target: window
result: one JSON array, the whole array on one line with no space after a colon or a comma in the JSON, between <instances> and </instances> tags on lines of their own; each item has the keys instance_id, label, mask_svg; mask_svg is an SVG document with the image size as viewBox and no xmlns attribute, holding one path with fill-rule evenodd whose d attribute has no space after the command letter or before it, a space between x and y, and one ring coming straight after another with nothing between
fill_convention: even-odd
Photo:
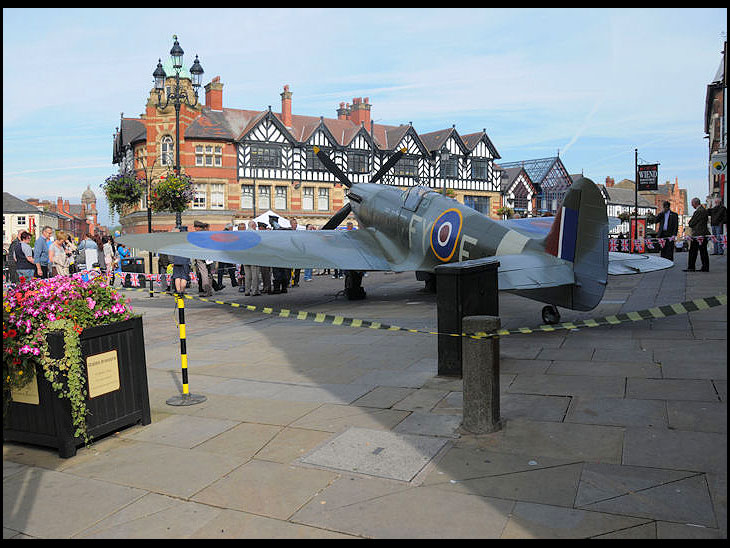
<instances>
[{"instance_id":1,"label":"window","mask_svg":"<svg viewBox=\"0 0 730 548\"><path fill-rule=\"evenodd\" d=\"M210 187L211 191L210 206L211 209L224 209L225 203L225 184L211 184Z\"/></svg>"},{"instance_id":2,"label":"window","mask_svg":"<svg viewBox=\"0 0 730 548\"><path fill-rule=\"evenodd\" d=\"M314 187L304 187L302 195L302 209L310 211L314 209Z\"/></svg>"},{"instance_id":3,"label":"window","mask_svg":"<svg viewBox=\"0 0 730 548\"><path fill-rule=\"evenodd\" d=\"M206 209L206 196L207 190L205 184L195 184L194 187L195 187L193 200L192 203L192 208L197 209Z\"/></svg>"},{"instance_id":4,"label":"window","mask_svg":"<svg viewBox=\"0 0 730 548\"><path fill-rule=\"evenodd\" d=\"M441 161L441 178L457 178L458 174L458 156L450 155L448 159Z\"/></svg>"},{"instance_id":5,"label":"window","mask_svg":"<svg viewBox=\"0 0 730 548\"><path fill-rule=\"evenodd\" d=\"M489 161L485 159L481 159L473 158L472 163L471 178L477 180L488 180L488 169Z\"/></svg>"},{"instance_id":6,"label":"window","mask_svg":"<svg viewBox=\"0 0 730 548\"><path fill-rule=\"evenodd\" d=\"M369 173L369 153L362 151L348 151L348 168L351 173Z\"/></svg>"},{"instance_id":7,"label":"window","mask_svg":"<svg viewBox=\"0 0 730 548\"><path fill-rule=\"evenodd\" d=\"M204 145L196 145L195 150L195 158L196 166L204 166L211 167L209 166L222 167L222 146Z\"/></svg>"},{"instance_id":8,"label":"window","mask_svg":"<svg viewBox=\"0 0 730 548\"><path fill-rule=\"evenodd\" d=\"M173 140L171 136L167 135L162 137L161 142L161 155L160 160L162 166L172 166L174 161L173 154Z\"/></svg>"},{"instance_id":9,"label":"window","mask_svg":"<svg viewBox=\"0 0 730 548\"><path fill-rule=\"evenodd\" d=\"M414 156L403 156L393 169L394 175L401 176L407 176L412 177L417 175L418 158Z\"/></svg>"},{"instance_id":10,"label":"window","mask_svg":"<svg viewBox=\"0 0 730 548\"><path fill-rule=\"evenodd\" d=\"M271 205L271 199L270 186L263 185L258 187L258 208L262 210L266 210L270 209Z\"/></svg>"},{"instance_id":11,"label":"window","mask_svg":"<svg viewBox=\"0 0 730 548\"><path fill-rule=\"evenodd\" d=\"M326 169L317 156L314 152L313 148L308 148L306 151L306 169L314 171L325 171ZM329 152L323 149L321 149L327 154Z\"/></svg>"},{"instance_id":12,"label":"window","mask_svg":"<svg viewBox=\"0 0 730 548\"><path fill-rule=\"evenodd\" d=\"M487 216L490 215L490 199L488 196L468 195L464 195L464 204Z\"/></svg>"},{"instance_id":13,"label":"window","mask_svg":"<svg viewBox=\"0 0 730 548\"><path fill-rule=\"evenodd\" d=\"M325 211L329 210L329 188L323 187L318 189L318 210Z\"/></svg>"},{"instance_id":14,"label":"window","mask_svg":"<svg viewBox=\"0 0 730 548\"><path fill-rule=\"evenodd\" d=\"M281 164L281 147L274 145L268 145L260 144L258 145L252 145L251 150L250 165L256 167L267 167L278 168Z\"/></svg>"},{"instance_id":15,"label":"window","mask_svg":"<svg viewBox=\"0 0 730 548\"><path fill-rule=\"evenodd\" d=\"M516 196L514 199L514 209L523 211L527 209L528 203L528 201L527 196Z\"/></svg>"},{"instance_id":16,"label":"window","mask_svg":"<svg viewBox=\"0 0 730 548\"><path fill-rule=\"evenodd\" d=\"M253 199L253 193L254 189L253 185L242 185L241 192L241 209L253 209L254 202Z\"/></svg>"},{"instance_id":17,"label":"window","mask_svg":"<svg viewBox=\"0 0 730 548\"><path fill-rule=\"evenodd\" d=\"M287 187L283 186L275 186L275 201L274 205L276 210L287 210Z\"/></svg>"},{"instance_id":18,"label":"window","mask_svg":"<svg viewBox=\"0 0 730 548\"><path fill-rule=\"evenodd\" d=\"M26 224L26 216L17 216L16 218L16 222L17 226L25 226Z\"/></svg>"}]
</instances>

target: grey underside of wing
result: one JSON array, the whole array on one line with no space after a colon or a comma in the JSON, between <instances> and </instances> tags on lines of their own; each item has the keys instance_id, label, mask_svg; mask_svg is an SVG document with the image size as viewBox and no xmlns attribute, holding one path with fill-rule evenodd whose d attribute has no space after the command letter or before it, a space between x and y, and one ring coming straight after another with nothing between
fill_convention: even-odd
<instances>
[{"instance_id":1,"label":"grey underside of wing","mask_svg":"<svg viewBox=\"0 0 730 548\"><path fill-rule=\"evenodd\" d=\"M268 231L254 232L261 240L247 249L235 249L236 244L210 243L217 248L199 246L190 242L187 233L170 233L127 235L117 238L118 242L123 243L136 252L150 251L195 259L204 259L229 263L291 268L337 268L349 270L393 270L392 265L383 257L383 253L376 241L365 229L355 231ZM232 234L224 232L216 234Z\"/></svg>"},{"instance_id":2,"label":"grey underside of wing","mask_svg":"<svg viewBox=\"0 0 730 548\"><path fill-rule=\"evenodd\" d=\"M667 259L657 256L634 254L615 252L609 252L609 258L608 273L612 275L624 275L655 271L672 267L674 263Z\"/></svg>"}]
</instances>

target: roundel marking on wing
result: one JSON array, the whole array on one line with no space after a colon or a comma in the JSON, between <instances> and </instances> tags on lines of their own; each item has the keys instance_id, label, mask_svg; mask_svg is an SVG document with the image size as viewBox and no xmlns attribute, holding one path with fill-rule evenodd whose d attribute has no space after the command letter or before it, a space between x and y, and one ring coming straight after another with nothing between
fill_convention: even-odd
<instances>
[{"instance_id":1,"label":"roundel marking on wing","mask_svg":"<svg viewBox=\"0 0 730 548\"><path fill-rule=\"evenodd\" d=\"M431 248L438 259L444 262L448 262L453 257L460 234L462 226L462 216L460 211L456 209L448 209L442 213L435 221L432 226L430 240Z\"/></svg>"},{"instance_id":2,"label":"roundel marking on wing","mask_svg":"<svg viewBox=\"0 0 730 548\"><path fill-rule=\"evenodd\" d=\"M260 236L253 231L210 232L204 231L199 232L190 232L187 236L188 242L201 248L216 250L227 250L236 251L249 249L259 244L261 240Z\"/></svg>"}]
</instances>

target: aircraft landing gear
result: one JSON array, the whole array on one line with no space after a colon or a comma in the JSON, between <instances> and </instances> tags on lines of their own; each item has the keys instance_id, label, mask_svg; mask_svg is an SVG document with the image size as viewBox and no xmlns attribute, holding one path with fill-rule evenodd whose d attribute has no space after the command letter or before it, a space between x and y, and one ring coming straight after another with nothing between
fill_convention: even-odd
<instances>
[{"instance_id":1,"label":"aircraft landing gear","mask_svg":"<svg viewBox=\"0 0 730 548\"><path fill-rule=\"evenodd\" d=\"M551 325L559 323L560 319L560 314L555 305L547 305L542 310L542 318L545 324Z\"/></svg>"},{"instance_id":2,"label":"aircraft landing gear","mask_svg":"<svg viewBox=\"0 0 730 548\"><path fill-rule=\"evenodd\" d=\"M361 300L366 298L366 293L362 286L362 280L364 272L360 271L345 271L345 287L344 292L349 300Z\"/></svg>"}]
</instances>

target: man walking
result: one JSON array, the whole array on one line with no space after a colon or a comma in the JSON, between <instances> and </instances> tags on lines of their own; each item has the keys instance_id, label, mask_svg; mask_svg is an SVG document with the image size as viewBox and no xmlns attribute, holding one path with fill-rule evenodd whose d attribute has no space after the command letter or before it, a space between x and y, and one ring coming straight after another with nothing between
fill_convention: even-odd
<instances>
[{"instance_id":1,"label":"man walking","mask_svg":"<svg viewBox=\"0 0 730 548\"><path fill-rule=\"evenodd\" d=\"M663 210L658 217L657 228L658 238L662 238L667 240L661 248L661 257L668 259L673 261L675 245L674 242L669 239L678 235L678 214L670 210L670 202L664 200L663 205Z\"/></svg>"},{"instance_id":2,"label":"man walking","mask_svg":"<svg viewBox=\"0 0 730 548\"><path fill-rule=\"evenodd\" d=\"M705 272L709 272L709 259L707 249L707 243L709 232L708 225L708 211L702 205L698 197L692 199L691 204L695 210L688 224L691 230L691 235L692 239L689 250L688 265L684 271L689 272L694 272L698 251L699 251L702 266L700 271Z\"/></svg>"},{"instance_id":3,"label":"man walking","mask_svg":"<svg viewBox=\"0 0 730 548\"><path fill-rule=\"evenodd\" d=\"M724 249L722 241L722 237L724 233L724 228L727 223L727 211L720 198L714 198L714 207L710 208L708 211L710 215L710 221L712 234L715 238L714 245L714 251L712 255L724 255Z\"/></svg>"},{"instance_id":4,"label":"man walking","mask_svg":"<svg viewBox=\"0 0 730 548\"><path fill-rule=\"evenodd\" d=\"M33 251L33 257L37 272L36 273L36 277L41 278L48 278L49 274L49 250L50 240L53 230L50 226L44 226L41 232L41 236L36 240Z\"/></svg>"}]
</instances>

